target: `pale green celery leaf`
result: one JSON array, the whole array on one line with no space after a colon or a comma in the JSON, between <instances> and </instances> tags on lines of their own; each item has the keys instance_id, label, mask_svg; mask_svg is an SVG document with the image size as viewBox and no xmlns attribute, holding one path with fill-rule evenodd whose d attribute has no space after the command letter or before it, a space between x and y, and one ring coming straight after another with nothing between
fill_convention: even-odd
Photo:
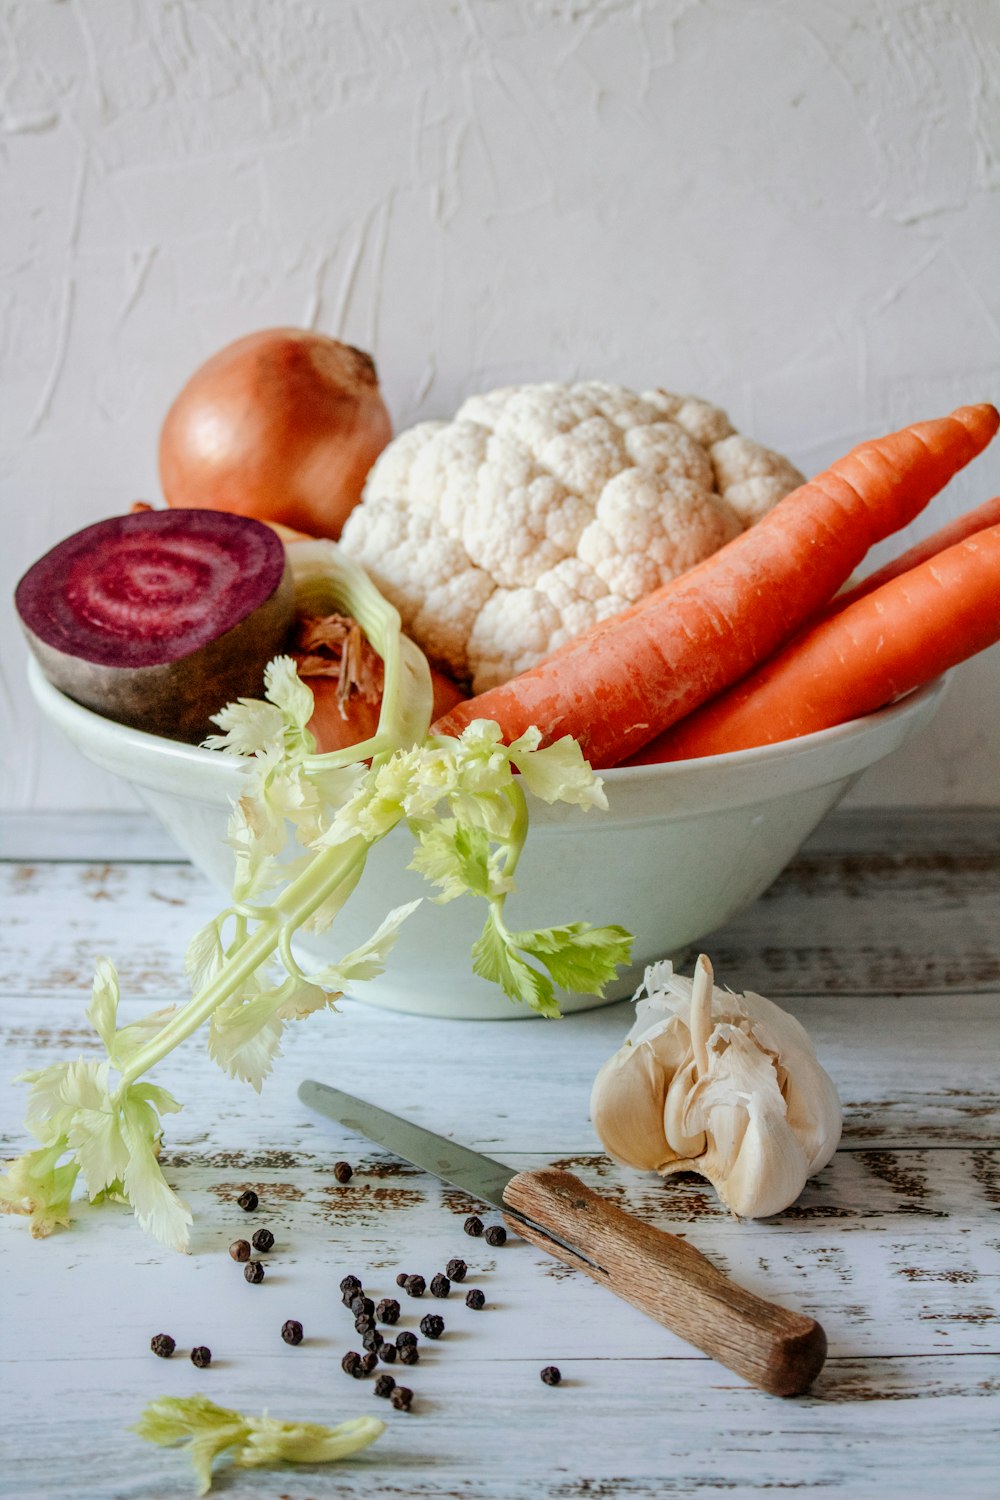
<instances>
[{"instance_id":1,"label":"pale green celery leaf","mask_svg":"<svg viewBox=\"0 0 1000 1500\"><path fill-rule=\"evenodd\" d=\"M25 1116L26 1127L37 1139L46 1144L65 1134L78 1107L101 1109L107 1098L108 1061L88 1062L81 1058L71 1062L52 1065L44 1069L23 1073L18 1079L31 1085Z\"/></svg>"},{"instance_id":2,"label":"pale green celery leaf","mask_svg":"<svg viewBox=\"0 0 1000 1500\"><path fill-rule=\"evenodd\" d=\"M177 1013L178 1009L175 1003L148 1013L136 1021L118 1030L115 1035L111 1056L113 1062L118 1069L126 1067L137 1051L155 1038Z\"/></svg>"},{"instance_id":3,"label":"pale green celery leaf","mask_svg":"<svg viewBox=\"0 0 1000 1500\"><path fill-rule=\"evenodd\" d=\"M281 710L286 726L304 731L314 711L314 694L298 675L295 660L289 656L279 656L272 659L265 668L265 698Z\"/></svg>"},{"instance_id":4,"label":"pale green celery leaf","mask_svg":"<svg viewBox=\"0 0 1000 1500\"><path fill-rule=\"evenodd\" d=\"M472 950L474 971L487 980L498 984L510 998L525 1003L541 1014L551 1018L558 1018L560 1013L551 981L519 957L496 926L491 913L486 922L483 931Z\"/></svg>"},{"instance_id":5,"label":"pale green celery leaf","mask_svg":"<svg viewBox=\"0 0 1000 1500\"><path fill-rule=\"evenodd\" d=\"M560 801L588 808L594 807L607 811L608 804L601 779L586 760L577 741L570 736L565 736L550 746L540 749L534 747L532 731L528 732L509 747L510 760L516 765L528 790L549 804Z\"/></svg>"},{"instance_id":6,"label":"pale green celery leaf","mask_svg":"<svg viewBox=\"0 0 1000 1500\"><path fill-rule=\"evenodd\" d=\"M147 1103L161 1115L166 1114L179 1113L183 1107L165 1087L141 1080L129 1086L128 1095L130 1099Z\"/></svg>"},{"instance_id":7,"label":"pale green celery leaf","mask_svg":"<svg viewBox=\"0 0 1000 1500\"><path fill-rule=\"evenodd\" d=\"M225 948L223 938L223 918L215 918L199 929L189 943L185 953L184 963L185 971L192 993L196 993L214 978L221 968L225 960Z\"/></svg>"},{"instance_id":8,"label":"pale green celery leaf","mask_svg":"<svg viewBox=\"0 0 1000 1500\"><path fill-rule=\"evenodd\" d=\"M244 758L282 745L285 725L284 717L278 708L260 700L242 698L235 702L229 703L210 719L224 731L221 735L210 736L202 742L204 747Z\"/></svg>"},{"instance_id":9,"label":"pale green celery leaf","mask_svg":"<svg viewBox=\"0 0 1000 1500\"><path fill-rule=\"evenodd\" d=\"M169 1248L186 1251L188 1247L188 1229L192 1221L191 1209L167 1185L158 1161L160 1135L159 1119L155 1109L143 1096L144 1088L134 1085L127 1092L121 1106L122 1134L128 1148L129 1161L121 1180L140 1226Z\"/></svg>"},{"instance_id":10,"label":"pale green celery leaf","mask_svg":"<svg viewBox=\"0 0 1000 1500\"><path fill-rule=\"evenodd\" d=\"M190 1397L162 1397L148 1404L132 1430L144 1439L165 1447L187 1441L202 1496L211 1488L213 1459L231 1448L236 1466L248 1468L291 1462L314 1464L339 1460L371 1444L385 1429L385 1423L374 1417L359 1417L332 1427L320 1423L280 1420L263 1413L259 1418L219 1406L200 1394Z\"/></svg>"},{"instance_id":11,"label":"pale green celery leaf","mask_svg":"<svg viewBox=\"0 0 1000 1500\"><path fill-rule=\"evenodd\" d=\"M359 848L357 854L339 883L302 924L302 930L314 932L323 932L329 928L358 884L365 870L368 846L359 840Z\"/></svg>"},{"instance_id":12,"label":"pale green celery leaf","mask_svg":"<svg viewBox=\"0 0 1000 1500\"><path fill-rule=\"evenodd\" d=\"M70 1220L70 1199L80 1168L75 1160L59 1165L60 1158L69 1150L67 1138L63 1135L47 1147L27 1153L9 1163L7 1171L0 1178L0 1212L30 1216L30 1232L33 1238L47 1237L56 1227L68 1227Z\"/></svg>"},{"instance_id":13,"label":"pale green celery leaf","mask_svg":"<svg viewBox=\"0 0 1000 1500\"><path fill-rule=\"evenodd\" d=\"M129 1162L129 1148L123 1136L120 1112L108 1099L104 1109L77 1109L68 1131L68 1142L80 1167L91 1200L117 1182L123 1182Z\"/></svg>"},{"instance_id":14,"label":"pale green celery leaf","mask_svg":"<svg viewBox=\"0 0 1000 1500\"><path fill-rule=\"evenodd\" d=\"M384 972L385 961L397 940L402 923L421 905L421 898L392 909L369 939L342 957L337 964L310 975L311 982L326 989L335 989L342 993L351 983L372 980Z\"/></svg>"},{"instance_id":15,"label":"pale green celery leaf","mask_svg":"<svg viewBox=\"0 0 1000 1500\"><path fill-rule=\"evenodd\" d=\"M209 1029L208 1048L210 1057L231 1076L249 1083L259 1092L277 1057L281 1055L280 1042L284 1027L280 1008L290 995L296 981L285 980L281 985L255 993L246 991L221 1005L212 1016Z\"/></svg>"},{"instance_id":16,"label":"pale green celery leaf","mask_svg":"<svg viewBox=\"0 0 1000 1500\"><path fill-rule=\"evenodd\" d=\"M120 995L117 972L110 960L101 956L96 962L91 1002L86 1012L87 1018L100 1036L109 1055L113 1052L117 1012Z\"/></svg>"},{"instance_id":17,"label":"pale green celery leaf","mask_svg":"<svg viewBox=\"0 0 1000 1500\"><path fill-rule=\"evenodd\" d=\"M584 923L572 923L551 928L511 933L510 940L514 945L542 962L557 985L569 992L603 994L604 986L614 978L618 967L629 963L633 936L625 928L616 925L597 927Z\"/></svg>"},{"instance_id":18,"label":"pale green celery leaf","mask_svg":"<svg viewBox=\"0 0 1000 1500\"><path fill-rule=\"evenodd\" d=\"M441 894L434 899L440 903L448 902L468 892L487 897L491 894L490 839L485 829L458 823L456 818L416 827L418 844L408 866L439 888Z\"/></svg>"}]
</instances>

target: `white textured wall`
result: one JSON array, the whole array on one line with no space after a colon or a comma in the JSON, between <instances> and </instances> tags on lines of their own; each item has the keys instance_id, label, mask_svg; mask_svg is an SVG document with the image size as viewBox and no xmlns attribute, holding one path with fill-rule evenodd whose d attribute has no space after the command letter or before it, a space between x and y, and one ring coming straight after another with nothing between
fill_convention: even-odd
<instances>
[{"instance_id":1,"label":"white textured wall","mask_svg":"<svg viewBox=\"0 0 1000 1500\"><path fill-rule=\"evenodd\" d=\"M37 720L23 684L25 653L7 601L23 568L64 535L156 492L156 436L166 406L196 364L231 337L273 323L309 324L373 350L397 425L451 412L465 393L507 381L589 376L689 390L726 405L735 424L815 470L861 437L969 401L998 398L1000 13L994 0L510 0L0 0L0 360L2 364L2 653L4 775L0 806L127 806L124 789L86 765ZM1000 803L1000 653L965 667L935 728L889 767L869 773L854 800ZM902 541L1000 489L1000 442Z\"/></svg>"}]
</instances>

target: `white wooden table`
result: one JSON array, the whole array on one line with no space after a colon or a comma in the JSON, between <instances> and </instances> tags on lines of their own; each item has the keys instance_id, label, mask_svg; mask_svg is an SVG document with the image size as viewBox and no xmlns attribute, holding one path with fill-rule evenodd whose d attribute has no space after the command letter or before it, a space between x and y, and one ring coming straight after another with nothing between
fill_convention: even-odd
<instances>
[{"instance_id":1,"label":"white wooden table","mask_svg":"<svg viewBox=\"0 0 1000 1500\"><path fill-rule=\"evenodd\" d=\"M591 1077L628 1028L627 1002L555 1023L423 1021L354 1004L297 1028L261 1097L224 1077L192 1041L156 1074L187 1106L167 1123L166 1171L197 1215L192 1255L170 1254L142 1235L125 1210L81 1208L75 1230L32 1242L21 1219L0 1220L2 1496L166 1500L194 1493L187 1456L145 1445L127 1430L149 1397L203 1391L223 1404L328 1422L374 1411L389 1423L383 1438L353 1461L328 1468L218 1472L218 1494L286 1500L325 1496L579 1500L791 1491L853 1497L996 1497L1000 1492L1000 1112L1000 813L835 814L757 906L703 943L724 983L769 994L804 1020L841 1092L846 1114L842 1148L793 1209L768 1223L735 1223L694 1179L664 1185L608 1164L586 1117ZM830 1357L811 1395L787 1402L758 1393L598 1287L513 1238L496 1251L461 1232L471 1202L305 1110L295 1093L305 1074L328 1079L520 1167L558 1160L647 1219L679 1232L753 1290L818 1317L829 1333ZM130 1017L181 994L185 940L216 908L212 891L145 818L75 816L4 823L0 939L1 1154L25 1150L18 1073L93 1047L83 1016L96 956L107 952L119 964ZM456 1290L446 1302L403 1300L406 1327L430 1309L443 1313L447 1333L405 1377L416 1397L412 1413L397 1412L339 1369L341 1353L358 1342L337 1285L351 1271L378 1295L395 1295L399 1268L430 1275L460 1254L488 1305L472 1312ZM263 1285L250 1287L226 1252L229 1241L265 1224L277 1236ZM178 1340L173 1360L153 1357L148 1339L163 1330ZM294 1316L306 1327L299 1348L281 1342L280 1324ZM214 1350L211 1369L195 1370L187 1353L197 1343ZM233 1201L246 1185L261 1195L252 1218ZM354 1163L354 1179L341 1187L330 1172L338 1157ZM562 1386L542 1385L539 1369L558 1364Z\"/></svg>"}]
</instances>

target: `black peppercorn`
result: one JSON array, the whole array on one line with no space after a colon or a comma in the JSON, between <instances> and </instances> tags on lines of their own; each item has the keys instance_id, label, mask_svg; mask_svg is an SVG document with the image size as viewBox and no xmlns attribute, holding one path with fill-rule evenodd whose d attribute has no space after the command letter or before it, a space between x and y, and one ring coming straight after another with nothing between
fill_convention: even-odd
<instances>
[{"instance_id":1,"label":"black peppercorn","mask_svg":"<svg viewBox=\"0 0 1000 1500\"><path fill-rule=\"evenodd\" d=\"M211 1350L205 1346L196 1346L191 1351L190 1357L193 1364L198 1368L205 1368L210 1365L212 1357Z\"/></svg>"},{"instance_id":2,"label":"black peppercorn","mask_svg":"<svg viewBox=\"0 0 1000 1500\"><path fill-rule=\"evenodd\" d=\"M356 1292L350 1304L350 1309L356 1318L363 1315L370 1317L374 1315L375 1309L374 1301L370 1298Z\"/></svg>"},{"instance_id":3,"label":"black peppercorn","mask_svg":"<svg viewBox=\"0 0 1000 1500\"><path fill-rule=\"evenodd\" d=\"M399 1334L396 1339L396 1347L400 1350L408 1346L415 1346L418 1342L415 1334L410 1331L404 1331Z\"/></svg>"},{"instance_id":4,"label":"black peppercorn","mask_svg":"<svg viewBox=\"0 0 1000 1500\"><path fill-rule=\"evenodd\" d=\"M174 1338L167 1334L160 1333L152 1337L149 1345L153 1353L162 1358L169 1358L174 1353L176 1345Z\"/></svg>"},{"instance_id":5,"label":"black peppercorn","mask_svg":"<svg viewBox=\"0 0 1000 1500\"><path fill-rule=\"evenodd\" d=\"M401 1272L397 1274L395 1279L396 1285L401 1288L405 1287L406 1282L409 1277L409 1273Z\"/></svg>"},{"instance_id":6,"label":"black peppercorn","mask_svg":"<svg viewBox=\"0 0 1000 1500\"><path fill-rule=\"evenodd\" d=\"M359 1335L363 1335L374 1330L375 1326L374 1318L362 1313L355 1320L355 1330Z\"/></svg>"},{"instance_id":7,"label":"black peppercorn","mask_svg":"<svg viewBox=\"0 0 1000 1500\"><path fill-rule=\"evenodd\" d=\"M416 1344L407 1344L398 1349L398 1360L402 1363L408 1365L413 1365L419 1362L419 1354Z\"/></svg>"},{"instance_id":8,"label":"black peppercorn","mask_svg":"<svg viewBox=\"0 0 1000 1500\"><path fill-rule=\"evenodd\" d=\"M466 1262L460 1258L453 1258L448 1261L446 1268L446 1273L450 1280L456 1282L461 1282L465 1279L468 1269Z\"/></svg>"},{"instance_id":9,"label":"black peppercorn","mask_svg":"<svg viewBox=\"0 0 1000 1500\"><path fill-rule=\"evenodd\" d=\"M393 1377L386 1373L382 1373L376 1379L373 1388L375 1395L382 1398L388 1398L395 1388L396 1383Z\"/></svg>"},{"instance_id":10,"label":"black peppercorn","mask_svg":"<svg viewBox=\"0 0 1000 1500\"><path fill-rule=\"evenodd\" d=\"M479 1288L473 1288L467 1294L465 1300L467 1306L473 1309L482 1309L485 1304L485 1295Z\"/></svg>"},{"instance_id":11,"label":"black peppercorn","mask_svg":"<svg viewBox=\"0 0 1000 1500\"><path fill-rule=\"evenodd\" d=\"M341 1368L348 1374L354 1376L356 1373L361 1360L360 1354L356 1351L347 1351L342 1358L341 1363Z\"/></svg>"},{"instance_id":12,"label":"black peppercorn","mask_svg":"<svg viewBox=\"0 0 1000 1500\"><path fill-rule=\"evenodd\" d=\"M362 1342L365 1349L369 1351L376 1351L380 1348L384 1341L383 1335L377 1329L373 1328L364 1333L362 1337Z\"/></svg>"},{"instance_id":13,"label":"black peppercorn","mask_svg":"<svg viewBox=\"0 0 1000 1500\"><path fill-rule=\"evenodd\" d=\"M249 1260L251 1253L251 1246L248 1240L241 1239L233 1242L229 1247L229 1255L235 1260L239 1262L245 1262Z\"/></svg>"},{"instance_id":14,"label":"black peppercorn","mask_svg":"<svg viewBox=\"0 0 1000 1500\"><path fill-rule=\"evenodd\" d=\"M464 1230L466 1234L475 1237L482 1235L483 1231L483 1224L481 1219L476 1215L470 1215L464 1222Z\"/></svg>"},{"instance_id":15,"label":"black peppercorn","mask_svg":"<svg viewBox=\"0 0 1000 1500\"><path fill-rule=\"evenodd\" d=\"M374 1369L378 1361L378 1354L374 1351L368 1351L362 1356L359 1367L362 1374L366 1376Z\"/></svg>"},{"instance_id":16,"label":"black peppercorn","mask_svg":"<svg viewBox=\"0 0 1000 1500\"><path fill-rule=\"evenodd\" d=\"M361 1291L362 1287L362 1283L358 1277L352 1274L348 1274L340 1281L340 1291L346 1296L347 1292L355 1293Z\"/></svg>"},{"instance_id":17,"label":"black peppercorn","mask_svg":"<svg viewBox=\"0 0 1000 1500\"><path fill-rule=\"evenodd\" d=\"M281 1332L281 1336L284 1342L290 1345L297 1345L301 1343L303 1338L303 1327L302 1323L296 1320L288 1320L282 1325Z\"/></svg>"},{"instance_id":18,"label":"black peppercorn","mask_svg":"<svg viewBox=\"0 0 1000 1500\"><path fill-rule=\"evenodd\" d=\"M506 1243L507 1235L506 1229L500 1225L491 1225L485 1231L485 1241L492 1246L500 1246Z\"/></svg>"},{"instance_id":19,"label":"black peppercorn","mask_svg":"<svg viewBox=\"0 0 1000 1500\"><path fill-rule=\"evenodd\" d=\"M424 1278L418 1274L407 1277L404 1288L407 1294L413 1297L418 1298L422 1296L426 1288L426 1284Z\"/></svg>"},{"instance_id":20,"label":"black peppercorn","mask_svg":"<svg viewBox=\"0 0 1000 1500\"><path fill-rule=\"evenodd\" d=\"M380 1360L385 1363L392 1363L396 1361L398 1351L396 1345L388 1341L384 1341L379 1347L378 1352Z\"/></svg>"},{"instance_id":21,"label":"black peppercorn","mask_svg":"<svg viewBox=\"0 0 1000 1500\"><path fill-rule=\"evenodd\" d=\"M429 1314L420 1320L419 1328L426 1338L438 1340L445 1329L444 1319L438 1314Z\"/></svg>"},{"instance_id":22,"label":"black peppercorn","mask_svg":"<svg viewBox=\"0 0 1000 1500\"><path fill-rule=\"evenodd\" d=\"M450 1294L451 1286L449 1278L442 1273L438 1273L433 1276L429 1285L429 1289L433 1296L440 1298L445 1298Z\"/></svg>"},{"instance_id":23,"label":"black peppercorn","mask_svg":"<svg viewBox=\"0 0 1000 1500\"><path fill-rule=\"evenodd\" d=\"M341 1183L345 1183L349 1181L353 1174L353 1170L350 1164L346 1161L339 1161L334 1164L333 1172L336 1180Z\"/></svg>"},{"instance_id":24,"label":"black peppercorn","mask_svg":"<svg viewBox=\"0 0 1000 1500\"><path fill-rule=\"evenodd\" d=\"M398 1321L401 1309L398 1300L391 1298L384 1298L379 1301L375 1310L376 1316L381 1322L392 1325Z\"/></svg>"},{"instance_id":25,"label":"black peppercorn","mask_svg":"<svg viewBox=\"0 0 1000 1500\"><path fill-rule=\"evenodd\" d=\"M411 1408L413 1397L412 1391L408 1388L397 1385L392 1392L390 1398L393 1407L398 1410L409 1411Z\"/></svg>"},{"instance_id":26,"label":"black peppercorn","mask_svg":"<svg viewBox=\"0 0 1000 1500\"><path fill-rule=\"evenodd\" d=\"M256 1210L259 1203L259 1199L257 1193L251 1189L246 1189L236 1200L239 1207L245 1211L250 1212Z\"/></svg>"},{"instance_id":27,"label":"black peppercorn","mask_svg":"<svg viewBox=\"0 0 1000 1500\"><path fill-rule=\"evenodd\" d=\"M248 1262L244 1267L244 1276L247 1281L252 1284L258 1284L264 1279L265 1271L264 1263L258 1260Z\"/></svg>"},{"instance_id":28,"label":"black peppercorn","mask_svg":"<svg viewBox=\"0 0 1000 1500\"><path fill-rule=\"evenodd\" d=\"M275 1237L269 1229L261 1228L255 1232L252 1238L252 1244L254 1248L261 1252L266 1252L272 1249L275 1241Z\"/></svg>"},{"instance_id":29,"label":"black peppercorn","mask_svg":"<svg viewBox=\"0 0 1000 1500\"><path fill-rule=\"evenodd\" d=\"M541 1380L546 1384L551 1386L555 1386L559 1384L561 1380L561 1372L557 1367L549 1365L541 1370L540 1375Z\"/></svg>"}]
</instances>

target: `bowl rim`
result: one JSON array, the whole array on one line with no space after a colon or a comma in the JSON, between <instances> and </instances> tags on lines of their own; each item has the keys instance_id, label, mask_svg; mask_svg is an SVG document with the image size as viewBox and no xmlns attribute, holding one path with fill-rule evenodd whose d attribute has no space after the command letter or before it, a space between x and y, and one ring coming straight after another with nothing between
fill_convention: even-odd
<instances>
[{"instance_id":1,"label":"bowl rim","mask_svg":"<svg viewBox=\"0 0 1000 1500\"><path fill-rule=\"evenodd\" d=\"M635 785L676 775L716 774L727 768L746 768L805 754L822 747L852 741L897 718L905 718L942 696L949 682L951 673L946 672L872 713L792 739L721 754L634 766L622 766L599 770L598 774L614 785ZM208 774L228 775L250 762L200 746L151 734L99 714L69 697L48 680L34 655L28 657L28 675L31 692L42 711L60 727L76 726L79 731L115 744L121 751L131 750L158 760L195 767Z\"/></svg>"}]
</instances>

